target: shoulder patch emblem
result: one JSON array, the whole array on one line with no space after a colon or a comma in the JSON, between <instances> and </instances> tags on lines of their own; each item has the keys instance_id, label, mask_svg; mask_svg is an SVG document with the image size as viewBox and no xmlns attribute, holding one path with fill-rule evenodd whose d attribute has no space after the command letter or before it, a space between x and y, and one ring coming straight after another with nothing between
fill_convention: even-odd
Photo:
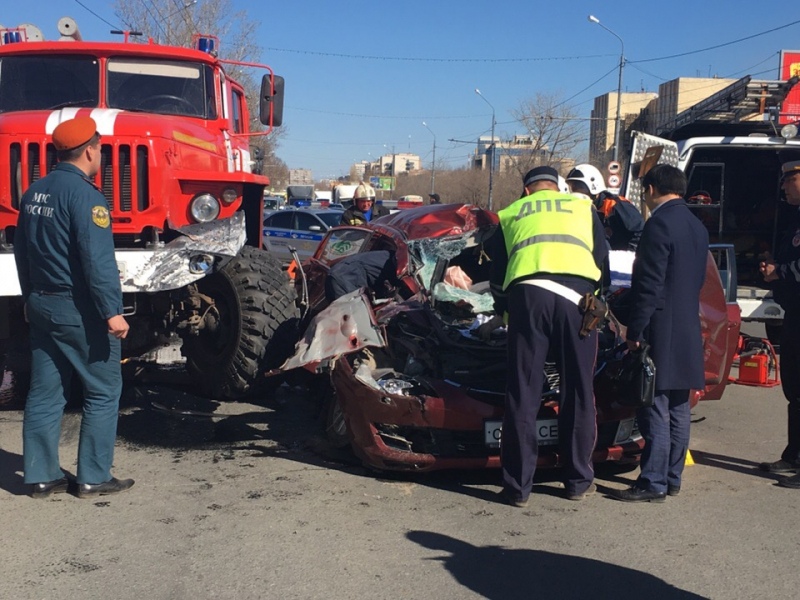
<instances>
[{"instance_id":1,"label":"shoulder patch emblem","mask_svg":"<svg viewBox=\"0 0 800 600\"><path fill-rule=\"evenodd\" d=\"M91 212L92 216L92 220L94 224L102 228L106 228L110 226L110 217L109 212L107 208L103 206L94 206Z\"/></svg>"}]
</instances>

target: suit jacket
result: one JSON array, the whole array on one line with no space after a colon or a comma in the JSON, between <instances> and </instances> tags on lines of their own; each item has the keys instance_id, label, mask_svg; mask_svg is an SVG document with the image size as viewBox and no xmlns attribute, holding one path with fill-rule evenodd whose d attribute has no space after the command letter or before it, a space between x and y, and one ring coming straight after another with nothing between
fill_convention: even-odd
<instances>
[{"instance_id":1,"label":"suit jacket","mask_svg":"<svg viewBox=\"0 0 800 600\"><path fill-rule=\"evenodd\" d=\"M703 346L699 314L699 299L705 276L709 240L707 230L688 208L683 198L665 202L646 223L637 250L633 269L631 310L628 321L627 338L634 341L647 341L651 347L651 354L656 366L656 390L689 389L703 389L705 382Z\"/></svg>"}]
</instances>

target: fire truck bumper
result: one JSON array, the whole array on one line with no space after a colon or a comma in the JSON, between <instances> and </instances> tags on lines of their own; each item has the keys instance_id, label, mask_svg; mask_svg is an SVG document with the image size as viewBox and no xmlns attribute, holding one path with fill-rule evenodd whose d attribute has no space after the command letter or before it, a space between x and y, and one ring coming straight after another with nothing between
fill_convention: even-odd
<instances>
[{"instance_id":1,"label":"fire truck bumper","mask_svg":"<svg viewBox=\"0 0 800 600\"><path fill-rule=\"evenodd\" d=\"M182 235L165 245L152 249L116 250L115 257L119 268L122 291L126 293L166 291L183 287L223 267L228 260L237 255L246 242L245 219L243 212L236 212L233 217L204 224L192 225L178 230ZM21 295L13 252L0 253L0 297Z\"/></svg>"},{"instance_id":2,"label":"fire truck bumper","mask_svg":"<svg viewBox=\"0 0 800 600\"><path fill-rule=\"evenodd\" d=\"M244 213L236 212L231 218L207 223L188 226L178 230L182 235L165 245L151 250L133 250L117 251L115 254L120 272L120 278L123 292L155 292L181 288L221 268L228 260L237 255L246 242L245 219Z\"/></svg>"}]
</instances>

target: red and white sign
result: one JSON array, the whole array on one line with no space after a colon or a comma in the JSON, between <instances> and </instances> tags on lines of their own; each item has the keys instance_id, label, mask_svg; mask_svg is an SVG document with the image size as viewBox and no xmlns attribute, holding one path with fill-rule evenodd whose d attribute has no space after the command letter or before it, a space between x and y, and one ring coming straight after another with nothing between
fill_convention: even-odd
<instances>
[{"instance_id":1,"label":"red and white sign","mask_svg":"<svg viewBox=\"0 0 800 600\"><path fill-rule=\"evenodd\" d=\"M782 104L779 119L780 124L800 122L800 84L796 84L787 95ZM800 77L800 50L782 50L780 57L780 79L787 80L794 76Z\"/></svg>"}]
</instances>

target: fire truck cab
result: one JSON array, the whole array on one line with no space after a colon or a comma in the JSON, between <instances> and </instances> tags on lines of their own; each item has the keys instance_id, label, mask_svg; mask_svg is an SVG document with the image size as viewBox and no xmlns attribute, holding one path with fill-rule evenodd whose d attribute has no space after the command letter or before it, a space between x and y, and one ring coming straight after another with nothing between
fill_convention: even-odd
<instances>
[{"instance_id":1,"label":"fire truck cab","mask_svg":"<svg viewBox=\"0 0 800 600\"><path fill-rule=\"evenodd\" d=\"M62 40L45 42L25 29L0 30L0 225L0 357L25 339L20 291L13 254L14 234L21 197L31 183L47 174L57 163L51 134L58 124L78 116L92 116L101 136L102 166L94 181L108 200L127 318L132 328L124 352L135 356L157 345L167 335L180 334L188 366L207 392L222 398L237 398L255 391L276 343L276 330L292 315L293 291L277 260L260 249L263 196L269 178L252 172L250 144L254 136L265 135L282 122L283 82L267 65L242 65L266 71L261 82L258 117L265 130L250 131L251 118L244 87L227 75L225 67L235 63L218 57L219 40L212 36L196 36L192 49L137 42L126 33L122 42L83 42L73 21L66 17L59 22Z\"/></svg>"}]
</instances>

